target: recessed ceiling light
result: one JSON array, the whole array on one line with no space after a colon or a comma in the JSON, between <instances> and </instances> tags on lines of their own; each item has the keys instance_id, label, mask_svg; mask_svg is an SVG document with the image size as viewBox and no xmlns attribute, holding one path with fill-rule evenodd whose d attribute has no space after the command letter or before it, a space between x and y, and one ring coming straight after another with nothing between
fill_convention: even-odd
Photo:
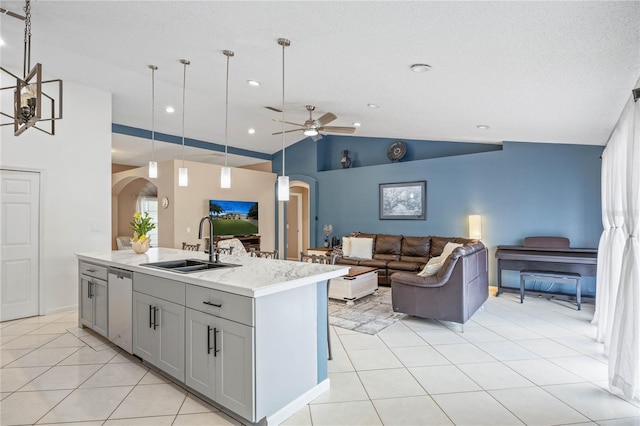
<instances>
[{"instance_id":1,"label":"recessed ceiling light","mask_svg":"<svg viewBox=\"0 0 640 426\"><path fill-rule=\"evenodd\" d=\"M249 128L248 130L248 134L255 134L255 129L253 128Z\"/></svg>"},{"instance_id":2,"label":"recessed ceiling light","mask_svg":"<svg viewBox=\"0 0 640 426\"><path fill-rule=\"evenodd\" d=\"M418 63L416 64L411 65L411 70L417 73L423 73L429 71L431 68L431 66L427 64Z\"/></svg>"},{"instance_id":3,"label":"recessed ceiling light","mask_svg":"<svg viewBox=\"0 0 640 426\"><path fill-rule=\"evenodd\" d=\"M174 113L175 111L175 109L173 107L169 106L167 107L166 108L166 112L169 113Z\"/></svg>"},{"instance_id":4,"label":"recessed ceiling light","mask_svg":"<svg viewBox=\"0 0 640 426\"><path fill-rule=\"evenodd\" d=\"M482 130L490 129L490 126L481 124L482 125L479 125L475 126L479 129L484 129Z\"/></svg>"},{"instance_id":5,"label":"recessed ceiling light","mask_svg":"<svg viewBox=\"0 0 640 426\"><path fill-rule=\"evenodd\" d=\"M253 80L247 80L247 83L252 86L260 86L261 84L260 82Z\"/></svg>"},{"instance_id":6,"label":"recessed ceiling light","mask_svg":"<svg viewBox=\"0 0 640 426\"><path fill-rule=\"evenodd\" d=\"M370 103L366 105L369 106L367 107L374 109L375 109L379 108L379 105Z\"/></svg>"},{"instance_id":7,"label":"recessed ceiling light","mask_svg":"<svg viewBox=\"0 0 640 426\"><path fill-rule=\"evenodd\" d=\"M359 122L353 122L352 125L356 127L360 127L361 125L361 123Z\"/></svg>"}]
</instances>

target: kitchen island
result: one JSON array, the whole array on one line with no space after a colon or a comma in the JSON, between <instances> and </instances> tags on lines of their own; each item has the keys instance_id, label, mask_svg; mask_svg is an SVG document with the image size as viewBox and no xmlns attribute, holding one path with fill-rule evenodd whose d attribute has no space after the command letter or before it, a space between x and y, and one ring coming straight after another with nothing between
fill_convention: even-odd
<instances>
[{"instance_id":1,"label":"kitchen island","mask_svg":"<svg viewBox=\"0 0 640 426\"><path fill-rule=\"evenodd\" d=\"M153 248L143 255L128 250L79 254L80 323L107 337L149 365L234 415L245 423L278 424L329 388L327 369L327 280L347 274L348 267L256 258L246 256L220 255L220 261L238 266L185 273L180 273L149 267L142 264L185 259L208 259L204 253L164 248ZM131 338L122 327L123 319L130 319ZM122 291L123 277L130 277L129 291Z\"/></svg>"}]
</instances>

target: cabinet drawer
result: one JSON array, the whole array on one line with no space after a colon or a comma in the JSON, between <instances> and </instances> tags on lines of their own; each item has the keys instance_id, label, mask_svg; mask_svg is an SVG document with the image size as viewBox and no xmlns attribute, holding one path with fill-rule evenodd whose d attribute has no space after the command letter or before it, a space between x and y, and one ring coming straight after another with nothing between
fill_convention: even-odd
<instances>
[{"instance_id":1,"label":"cabinet drawer","mask_svg":"<svg viewBox=\"0 0 640 426\"><path fill-rule=\"evenodd\" d=\"M186 306L190 308L247 325L254 326L254 321L253 298L242 296L226 292L206 288L195 285L186 285Z\"/></svg>"},{"instance_id":2,"label":"cabinet drawer","mask_svg":"<svg viewBox=\"0 0 640 426\"><path fill-rule=\"evenodd\" d=\"M185 283L172 280L139 273L134 273L133 284L133 290L181 305L185 305Z\"/></svg>"},{"instance_id":3,"label":"cabinet drawer","mask_svg":"<svg viewBox=\"0 0 640 426\"><path fill-rule=\"evenodd\" d=\"M81 261L79 264L79 270L80 274L82 274L104 280L107 280L108 274L107 267L93 264Z\"/></svg>"}]
</instances>

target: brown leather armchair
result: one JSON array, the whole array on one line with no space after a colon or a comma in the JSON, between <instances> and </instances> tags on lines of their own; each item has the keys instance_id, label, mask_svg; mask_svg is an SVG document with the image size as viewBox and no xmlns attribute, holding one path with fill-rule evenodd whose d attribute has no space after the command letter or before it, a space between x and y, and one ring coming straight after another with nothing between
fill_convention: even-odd
<instances>
[{"instance_id":1,"label":"brown leather armchair","mask_svg":"<svg viewBox=\"0 0 640 426\"><path fill-rule=\"evenodd\" d=\"M468 243L456 249L445 261L442 267L436 275L424 277L419 276L414 272L396 272L391 275L392 299L393 312L400 312L419 317L456 322L463 325L484 303L488 297L488 260L487 249L480 241Z\"/></svg>"}]
</instances>

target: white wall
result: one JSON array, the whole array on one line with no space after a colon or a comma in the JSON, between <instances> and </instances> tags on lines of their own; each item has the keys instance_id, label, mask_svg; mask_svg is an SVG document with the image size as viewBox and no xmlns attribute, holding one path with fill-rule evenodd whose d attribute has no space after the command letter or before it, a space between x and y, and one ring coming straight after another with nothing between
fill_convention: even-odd
<instances>
[{"instance_id":1,"label":"white wall","mask_svg":"<svg viewBox=\"0 0 640 426\"><path fill-rule=\"evenodd\" d=\"M0 164L2 168L38 171L42 173L41 202L41 233L40 240L42 257L40 261L41 291L41 313L50 313L77 307L78 300L77 291L78 287L77 264L75 253L111 250L110 238L111 234L111 94L64 81L63 110L63 119L56 122L56 136L51 136L34 129L29 129L19 136L13 136L13 126L1 126L0 133L2 141L0 151ZM11 97L3 93L2 110L7 110L7 103L11 105Z\"/></svg>"}]
</instances>

